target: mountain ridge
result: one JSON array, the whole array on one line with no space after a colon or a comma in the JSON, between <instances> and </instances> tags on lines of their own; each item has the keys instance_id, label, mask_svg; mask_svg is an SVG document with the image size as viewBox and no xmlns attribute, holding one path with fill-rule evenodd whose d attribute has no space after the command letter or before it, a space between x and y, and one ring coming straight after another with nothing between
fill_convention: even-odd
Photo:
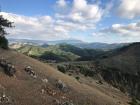
<instances>
[{"instance_id":1,"label":"mountain ridge","mask_svg":"<svg viewBox=\"0 0 140 105\"><path fill-rule=\"evenodd\" d=\"M112 43L112 44L97 42L89 42L91 43L87 42L84 42L80 40L73 40L75 39L71 40L73 39L69 40L60 40L52 41L38 40L21 39L9 39L9 42L12 43L22 43L36 45L34 44L39 45L41 45L45 47L46 44L46 46L51 45L66 44L70 44L80 48L95 49L106 50L110 50L122 47L129 44L130 43Z\"/></svg>"},{"instance_id":2,"label":"mountain ridge","mask_svg":"<svg viewBox=\"0 0 140 105\"><path fill-rule=\"evenodd\" d=\"M135 97L139 99L140 95L139 96L140 90L140 54L140 42L136 42L138 43L133 43L129 45L115 50L115 51L110 53L111 56L107 55L104 59L104 56L99 62L100 73L105 80L114 86L120 88L123 92L127 92L133 97Z\"/></svg>"}]
</instances>

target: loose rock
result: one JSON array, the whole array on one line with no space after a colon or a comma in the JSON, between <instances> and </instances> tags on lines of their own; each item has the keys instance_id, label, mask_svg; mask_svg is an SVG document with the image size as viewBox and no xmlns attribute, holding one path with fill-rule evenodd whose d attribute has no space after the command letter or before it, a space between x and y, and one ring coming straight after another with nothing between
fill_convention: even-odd
<instances>
[{"instance_id":1,"label":"loose rock","mask_svg":"<svg viewBox=\"0 0 140 105\"><path fill-rule=\"evenodd\" d=\"M0 103L5 104L10 103L10 100L8 96L7 96L3 93L0 97Z\"/></svg>"},{"instance_id":2,"label":"loose rock","mask_svg":"<svg viewBox=\"0 0 140 105\"><path fill-rule=\"evenodd\" d=\"M27 66L26 68L25 66L25 71L31 76L34 78L37 78L36 74L33 70L31 66Z\"/></svg>"},{"instance_id":3,"label":"loose rock","mask_svg":"<svg viewBox=\"0 0 140 105\"><path fill-rule=\"evenodd\" d=\"M16 72L15 66L11 63L9 63L2 57L0 60L0 65L4 70L5 73L10 76L14 76L14 75Z\"/></svg>"},{"instance_id":4,"label":"loose rock","mask_svg":"<svg viewBox=\"0 0 140 105\"><path fill-rule=\"evenodd\" d=\"M44 84L48 83L48 79L44 78L46 79L42 79L43 83L46 83Z\"/></svg>"},{"instance_id":5,"label":"loose rock","mask_svg":"<svg viewBox=\"0 0 140 105\"><path fill-rule=\"evenodd\" d=\"M65 92L69 91L68 90L68 89L66 85L63 81L59 80L58 80L56 84L56 87L62 91Z\"/></svg>"}]
</instances>

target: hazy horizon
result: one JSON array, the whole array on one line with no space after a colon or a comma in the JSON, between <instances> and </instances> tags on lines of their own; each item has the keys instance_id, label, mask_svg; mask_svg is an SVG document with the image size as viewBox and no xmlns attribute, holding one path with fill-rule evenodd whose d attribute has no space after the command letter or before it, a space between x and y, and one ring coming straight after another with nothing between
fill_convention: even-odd
<instances>
[{"instance_id":1,"label":"hazy horizon","mask_svg":"<svg viewBox=\"0 0 140 105\"><path fill-rule=\"evenodd\" d=\"M35 41L44 41L48 42L46 41L51 42L55 42L59 41L57 42L62 41L75 41L76 42L77 41L83 43L90 43L88 44L93 43L100 43L113 44L126 43L137 43L138 41L124 42L98 42L100 41L96 42L97 41L93 42L92 41L90 42L76 39L63 39L53 40L49 40L37 39L39 40L35 39L31 39L21 38L7 38L10 40L27 40L32 41L30 40Z\"/></svg>"}]
</instances>

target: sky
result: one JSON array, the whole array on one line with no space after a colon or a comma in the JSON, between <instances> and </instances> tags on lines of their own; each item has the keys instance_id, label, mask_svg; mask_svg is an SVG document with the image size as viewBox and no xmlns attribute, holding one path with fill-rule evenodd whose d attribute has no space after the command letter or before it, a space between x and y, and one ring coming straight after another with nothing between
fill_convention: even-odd
<instances>
[{"instance_id":1,"label":"sky","mask_svg":"<svg viewBox=\"0 0 140 105\"><path fill-rule=\"evenodd\" d=\"M14 27L10 29L6 29L8 32L7 38L25 39L40 40L57 40L74 39L81 40L87 42L100 42L109 43L140 42L140 0L0 0L1 10L0 15L1 15L14 23Z\"/></svg>"}]
</instances>

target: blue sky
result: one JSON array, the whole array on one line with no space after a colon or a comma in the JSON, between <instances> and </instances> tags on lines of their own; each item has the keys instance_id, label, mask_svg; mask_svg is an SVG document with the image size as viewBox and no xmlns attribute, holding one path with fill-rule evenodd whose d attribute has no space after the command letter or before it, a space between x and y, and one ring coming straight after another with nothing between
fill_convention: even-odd
<instances>
[{"instance_id":1,"label":"blue sky","mask_svg":"<svg viewBox=\"0 0 140 105\"><path fill-rule=\"evenodd\" d=\"M1 3L2 9L3 11L8 12L19 14L25 15L27 16L42 15L47 15L45 14L49 15L53 15L53 5L55 2L55 0L21 0L23 1L15 0L0 0L0 5Z\"/></svg>"},{"instance_id":2,"label":"blue sky","mask_svg":"<svg viewBox=\"0 0 140 105\"><path fill-rule=\"evenodd\" d=\"M41 40L51 40L72 39L76 39L88 42L105 42L110 43L131 42L140 41L140 0L21 0L23 1L15 0L0 0L0 4L2 8L2 12L0 14L14 23L15 28L7 29L9 33L8 38L19 38Z\"/></svg>"}]
</instances>

